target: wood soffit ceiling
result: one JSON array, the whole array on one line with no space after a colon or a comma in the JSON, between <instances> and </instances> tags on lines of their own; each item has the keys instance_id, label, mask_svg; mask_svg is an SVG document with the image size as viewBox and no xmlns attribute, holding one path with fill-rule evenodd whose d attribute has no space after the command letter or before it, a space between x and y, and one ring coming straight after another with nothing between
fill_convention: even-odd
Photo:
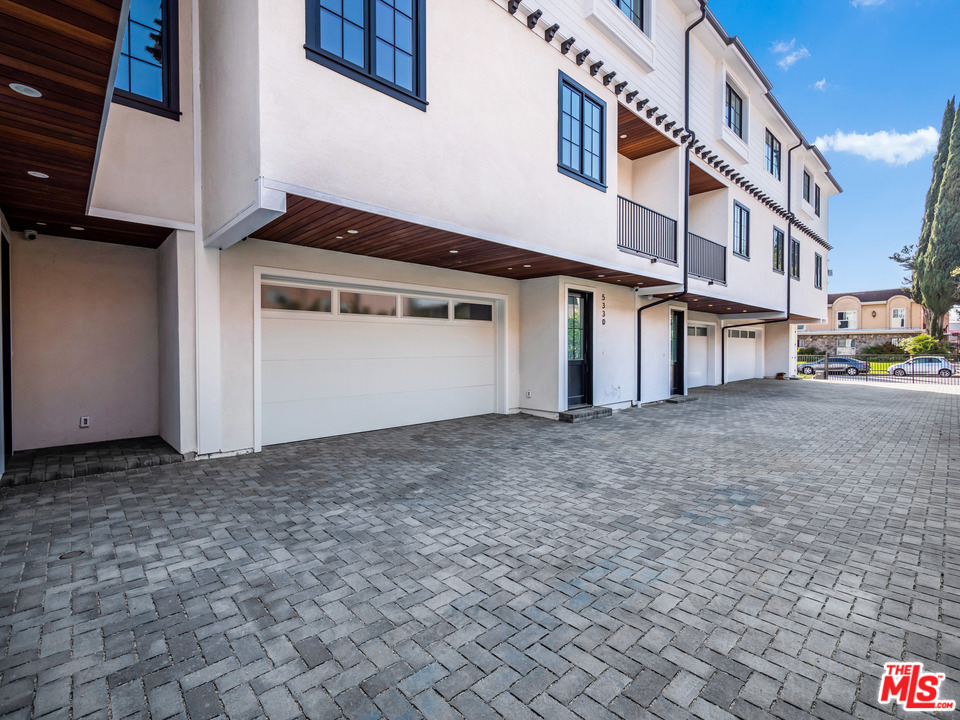
<instances>
[{"instance_id":1,"label":"wood soffit ceiling","mask_svg":"<svg viewBox=\"0 0 960 720\"><path fill-rule=\"evenodd\" d=\"M618 153L628 158L634 160L661 152L679 146L679 143L662 134L653 126L622 105L618 105Z\"/></svg>"},{"instance_id":2,"label":"wood soffit ceiling","mask_svg":"<svg viewBox=\"0 0 960 720\"><path fill-rule=\"evenodd\" d=\"M690 163L690 196L728 187L725 183L693 163Z\"/></svg>"},{"instance_id":3,"label":"wood soffit ceiling","mask_svg":"<svg viewBox=\"0 0 960 720\"><path fill-rule=\"evenodd\" d=\"M120 19L122 0L0 0L0 131L0 205L13 230L34 228L43 234L56 235L157 248L170 230L86 216L86 203L91 184L101 124ZM10 83L21 83L42 92L41 98L26 97L9 88ZM48 180L29 176L29 170L49 174ZM75 226L84 227L83 232L70 229Z\"/></svg>"},{"instance_id":4,"label":"wood soffit ceiling","mask_svg":"<svg viewBox=\"0 0 960 720\"><path fill-rule=\"evenodd\" d=\"M637 273L627 273L510 246L307 198L289 195L287 212L255 233L255 238L366 256L520 280L559 275L565 275L595 280L621 286L662 285L664 281Z\"/></svg>"}]
</instances>

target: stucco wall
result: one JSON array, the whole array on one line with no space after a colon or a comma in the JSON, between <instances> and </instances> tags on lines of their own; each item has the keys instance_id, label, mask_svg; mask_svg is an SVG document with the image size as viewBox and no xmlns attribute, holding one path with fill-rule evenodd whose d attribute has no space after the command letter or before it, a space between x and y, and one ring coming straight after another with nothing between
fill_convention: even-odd
<instances>
[{"instance_id":1,"label":"stucco wall","mask_svg":"<svg viewBox=\"0 0 960 720\"><path fill-rule=\"evenodd\" d=\"M159 432L159 370L158 254L152 250L70 239L41 236L38 240L28 242L17 232L11 239L11 297L13 353L13 450L155 435ZM79 429L80 416L91 416L90 429Z\"/></svg>"}]
</instances>

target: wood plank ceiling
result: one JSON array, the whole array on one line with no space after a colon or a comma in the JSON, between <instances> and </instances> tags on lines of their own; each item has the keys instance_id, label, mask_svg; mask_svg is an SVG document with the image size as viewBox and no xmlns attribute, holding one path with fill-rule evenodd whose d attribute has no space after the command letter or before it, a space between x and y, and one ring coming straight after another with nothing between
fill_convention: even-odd
<instances>
[{"instance_id":1,"label":"wood plank ceiling","mask_svg":"<svg viewBox=\"0 0 960 720\"><path fill-rule=\"evenodd\" d=\"M170 230L86 216L87 199L92 177L120 20L122 0L0 0L0 191L0 206L13 230L32 228L46 234L153 247L158 247ZM24 84L42 93L42 97L28 97L11 90L12 83ZM46 174L50 178L38 178L27 174L32 171Z\"/></svg>"},{"instance_id":2,"label":"wood plank ceiling","mask_svg":"<svg viewBox=\"0 0 960 720\"><path fill-rule=\"evenodd\" d=\"M704 170L694 163L690 163L690 194L691 196L728 187L726 184L710 173Z\"/></svg>"},{"instance_id":3,"label":"wood plank ceiling","mask_svg":"<svg viewBox=\"0 0 960 720\"><path fill-rule=\"evenodd\" d=\"M677 147L679 143L664 135L653 126L622 105L618 105L618 153L628 158L634 160Z\"/></svg>"},{"instance_id":4,"label":"wood plank ceiling","mask_svg":"<svg viewBox=\"0 0 960 720\"><path fill-rule=\"evenodd\" d=\"M354 254L514 279L526 279L558 275L565 275L596 280L622 286L662 285L664 281L638 273L627 273L536 252L302 197L288 195L288 207L286 213L255 233L256 238Z\"/></svg>"}]
</instances>

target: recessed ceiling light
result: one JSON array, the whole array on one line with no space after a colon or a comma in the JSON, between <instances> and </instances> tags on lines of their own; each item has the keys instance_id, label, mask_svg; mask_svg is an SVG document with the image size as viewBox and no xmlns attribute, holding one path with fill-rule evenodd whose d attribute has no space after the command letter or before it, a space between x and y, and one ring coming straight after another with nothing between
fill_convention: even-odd
<instances>
[{"instance_id":1,"label":"recessed ceiling light","mask_svg":"<svg viewBox=\"0 0 960 720\"><path fill-rule=\"evenodd\" d=\"M358 234L359 232L360 231L354 230L347 230L348 234Z\"/></svg>"},{"instance_id":2,"label":"recessed ceiling light","mask_svg":"<svg viewBox=\"0 0 960 720\"><path fill-rule=\"evenodd\" d=\"M741 311L745 313L748 311L746 310Z\"/></svg>"},{"instance_id":3,"label":"recessed ceiling light","mask_svg":"<svg viewBox=\"0 0 960 720\"><path fill-rule=\"evenodd\" d=\"M509 270L507 271L511 271L514 269L511 267L506 268Z\"/></svg>"},{"instance_id":4,"label":"recessed ceiling light","mask_svg":"<svg viewBox=\"0 0 960 720\"><path fill-rule=\"evenodd\" d=\"M48 174L38 171L28 171L27 174L33 177L41 179L47 179L50 177Z\"/></svg>"},{"instance_id":5,"label":"recessed ceiling light","mask_svg":"<svg viewBox=\"0 0 960 720\"><path fill-rule=\"evenodd\" d=\"M36 225L41 226L45 226L48 224L44 222L37 222Z\"/></svg>"},{"instance_id":6,"label":"recessed ceiling light","mask_svg":"<svg viewBox=\"0 0 960 720\"><path fill-rule=\"evenodd\" d=\"M713 304L708 304L708 307L713 307Z\"/></svg>"},{"instance_id":7,"label":"recessed ceiling light","mask_svg":"<svg viewBox=\"0 0 960 720\"><path fill-rule=\"evenodd\" d=\"M522 267L527 268L533 267L531 265L527 264L526 264Z\"/></svg>"},{"instance_id":8,"label":"recessed ceiling light","mask_svg":"<svg viewBox=\"0 0 960 720\"><path fill-rule=\"evenodd\" d=\"M457 250L450 250L449 253L452 254L458 254L459 251Z\"/></svg>"},{"instance_id":9,"label":"recessed ceiling light","mask_svg":"<svg viewBox=\"0 0 960 720\"><path fill-rule=\"evenodd\" d=\"M79 226L71 226L70 229L76 231L84 231L84 228Z\"/></svg>"},{"instance_id":10,"label":"recessed ceiling light","mask_svg":"<svg viewBox=\"0 0 960 720\"><path fill-rule=\"evenodd\" d=\"M622 139L626 139L628 137L627 134L621 134L620 137Z\"/></svg>"},{"instance_id":11,"label":"recessed ceiling light","mask_svg":"<svg viewBox=\"0 0 960 720\"><path fill-rule=\"evenodd\" d=\"M341 240L343 239L343 236L339 236L339 235L334 239Z\"/></svg>"},{"instance_id":12,"label":"recessed ceiling light","mask_svg":"<svg viewBox=\"0 0 960 720\"><path fill-rule=\"evenodd\" d=\"M27 97L36 98L42 97L42 93L34 88L24 84L14 82L9 84L9 87L16 92Z\"/></svg>"},{"instance_id":13,"label":"recessed ceiling light","mask_svg":"<svg viewBox=\"0 0 960 720\"><path fill-rule=\"evenodd\" d=\"M598 275L599 278L603 278L607 277L603 274Z\"/></svg>"}]
</instances>

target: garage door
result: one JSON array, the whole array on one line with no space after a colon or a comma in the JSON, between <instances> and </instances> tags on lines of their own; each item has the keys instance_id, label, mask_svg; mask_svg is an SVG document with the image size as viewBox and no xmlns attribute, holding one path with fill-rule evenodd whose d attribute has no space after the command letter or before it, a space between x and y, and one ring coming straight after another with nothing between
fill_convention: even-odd
<instances>
[{"instance_id":1,"label":"garage door","mask_svg":"<svg viewBox=\"0 0 960 720\"><path fill-rule=\"evenodd\" d=\"M758 359L758 333L754 330L729 330L727 344L727 381L734 381L755 378L759 376Z\"/></svg>"},{"instance_id":2,"label":"garage door","mask_svg":"<svg viewBox=\"0 0 960 720\"><path fill-rule=\"evenodd\" d=\"M699 387L708 384L708 332L706 327L689 326L687 342L687 388Z\"/></svg>"},{"instance_id":3,"label":"garage door","mask_svg":"<svg viewBox=\"0 0 960 720\"><path fill-rule=\"evenodd\" d=\"M261 292L262 318L261 330L262 444L267 445L489 413L496 411L496 325L493 304L487 301L327 287L298 287L264 284Z\"/></svg>"}]
</instances>

